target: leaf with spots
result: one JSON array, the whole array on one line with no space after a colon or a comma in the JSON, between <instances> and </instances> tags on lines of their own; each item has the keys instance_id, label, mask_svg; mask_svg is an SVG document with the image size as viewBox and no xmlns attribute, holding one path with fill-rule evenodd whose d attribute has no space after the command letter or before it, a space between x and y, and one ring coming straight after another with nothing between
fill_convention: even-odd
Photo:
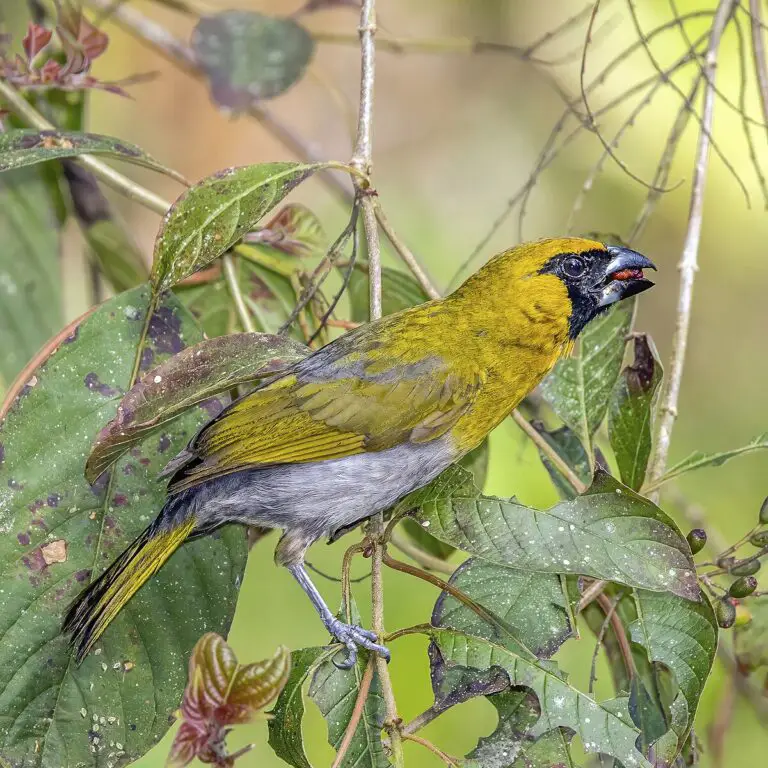
<instances>
[{"instance_id":1,"label":"leaf with spots","mask_svg":"<svg viewBox=\"0 0 768 768\"><path fill-rule=\"evenodd\" d=\"M561 360L542 384L542 393L557 414L574 432L583 444L591 451L592 436L601 424L606 414L611 395L619 375L625 347L625 338L630 329L635 301L625 301L619 303L612 309L589 323L580 336L579 355Z\"/></svg>"},{"instance_id":2,"label":"leaf with spots","mask_svg":"<svg viewBox=\"0 0 768 768\"><path fill-rule=\"evenodd\" d=\"M0 172L6 171L43 162L86 155L104 155L148 168L169 175L184 184L183 177L159 163L137 146L113 137L97 134L74 131L19 129L0 133Z\"/></svg>"},{"instance_id":3,"label":"leaf with spots","mask_svg":"<svg viewBox=\"0 0 768 768\"><path fill-rule=\"evenodd\" d=\"M227 10L217 14L201 18L192 34L192 45L197 62L209 78L213 100L222 108L238 112L246 110L261 100L270 99L284 92L303 76L314 51L314 43L309 33L293 19L268 16L255 11Z\"/></svg>"},{"instance_id":4,"label":"leaf with spots","mask_svg":"<svg viewBox=\"0 0 768 768\"><path fill-rule=\"evenodd\" d=\"M510 686L528 688L537 698L538 719L525 723L525 737L533 740L562 729L578 734L587 753L600 753L616 757L626 766L637 768L651 768L651 764L635 745L640 732L632 723L627 710L615 706L616 702L598 702L567 683L550 662L542 662L498 644L451 629L435 628L428 631L433 644L431 662L480 670L500 669L507 674Z\"/></svg>"},{"instance_id":5,"label":"leaf with spots","mask_svg":"<svg viewBox=\"0 0 768 768\"><path fill-rule=\"evenodd\" d=\"M638 495L601 470L596 473L594 482L582 496L563 501L546 511L529 508L514 500L481 495L474 486L464 469L452 467L423 489L408 496L397 508L414 510L410 514L422 524L428 523L431 535L464 551L495 563L541 573L581 574L656 591L668 591L690 600L700 600L697 578L687 542L670 518L652 502Z\"/></svg>"},{"instance_id":6,"label":"leaf with spots","mask_svg":"<svg viewBox=\"0 0 768 768\"><path fill-rule=\"evenodd\" d=\"M35 167L0 174L0 351L0 393L6 390L25 365L52 334L63 325L63 314L59 268L59 229L44 176Z\"/></svg>"},{"instance_id":7,"label":"leaf with spots","mask_svg":"<svg viewBox=\"0 0 768 768\"><path fill-rule=\"evenodd\" d=\"M194 320L171 295L163 295L149 319L151 292L147 284L107 301L74 326L70 334L53 347L9 404L0 428L0 584L0 636L0 762L37 768L57 765L104 766L108 761L119 767L142 756L169 728L169 717L178 706L187 678L186 661L197 639L207 631L226 632L231 621L247 554L244 532L236 526L184 545L127 605L80 667L76 666L60 625L72 599L122 551L162 508L166 487L156 477L167 461L184 446L210 414L197 406L173 422L164 433L136 446L93 486L84 479L85 462L94 436L114 416L121 398L131 385L141 360L150 354L156 365L202 338Z\"/></svg>"},{"instance_id":8,"label":"leaf with spots","mask_svg":"<svg viewBox=\"0 0 768 768\"><path fill-rule=\"evenodd\" d=\"M245 665L239 664L232 649L221 636L215 633L205 633L195 645L189 661L189 677L181 705L182 724L174 739L168 761L169 765L184 767L196 757L203 762L229 768L232 758L226 754L225 742L228 726L250 722L273 701L277 698L287 681L290 670L290 653L281 645L271 659Z\"/></svg>"},{"instance_id":9,"label":"leaf with spots","mask_svg":"<svg viewBox=\"0 0 768 768\"><path fill-rule=\"evenodd\" d=\"M652 341L646 334L634 337L634 362L622 371L612 394L609 412L608 427L609 437L622 481L635 490L639 490L643 484L652 444L651 429L654 403L663 375L661 364Z\"/></svg>"},{"instance_id":10,"label":"leaf with spots","mask_svg":"<svg viewBox=\"0 0 768 768\"><path fill-rule=\"evenodd\" d=\"M307 356L310 350L305 346L286 337L255 333L240 333L205 340L183 350L160 365L152 368L127 392L118 405L116 416L99 433L86 463L86 478L92 483L116 461L133 447L189 409L240 385L273 375Z\"/></svg>"},{"instance_id":11,"label":"leaf with spots","mask_svg":"<svg viewBox=\"0 0 768 768\"><path fill-rule=\"evenodd\" d=\"M228 250L256 226L257 222L295 187L315 172L333 164L304 164L288 162L276 162L226 169L204 179L180 196L167 213L156 239L151 281L156 293L165 290L209 264Z\"/></svg>"},{"instance_id":12,"label":"leaf with spots","mask_svg":"<svg viewBox=\"0 0 768 768\"><path fill-rule=\"evenodd\" d=\"M314 673L308 694L318 707L327 723L329 744L338 750L350 721L369 657L368 652L361 652L355 665L350 669L340 669L335 666L332 659L325 660ZM382 695L378 676L374 670L373 677L360 720L344 757L338 768L388 768L390 764L384 753L381 737L386 708Z\"/></svg>"}]
</instances>

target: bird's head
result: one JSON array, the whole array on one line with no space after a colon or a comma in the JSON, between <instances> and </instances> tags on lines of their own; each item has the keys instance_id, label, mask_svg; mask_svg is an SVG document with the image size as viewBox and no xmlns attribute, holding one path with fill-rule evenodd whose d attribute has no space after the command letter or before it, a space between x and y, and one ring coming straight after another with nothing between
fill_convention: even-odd
<instances>
[{"instance_id":1,"label":"bird's head","mask_svg":"<svg viewBox=\"0 0 768 768\"><path fill-rule=\"evenodd\" d=\"M498 255L465 284L481 295L495 293L502 284L500 300L528 304L531 310L552 315L567 315L569 319L568 335L574 340L587 323L618 301L635 295L653 286L643 273L643 269L655 269L655 265L643 255L630 249L583 238L556 238L522 244Z\"/></svg>"}]
</instances>

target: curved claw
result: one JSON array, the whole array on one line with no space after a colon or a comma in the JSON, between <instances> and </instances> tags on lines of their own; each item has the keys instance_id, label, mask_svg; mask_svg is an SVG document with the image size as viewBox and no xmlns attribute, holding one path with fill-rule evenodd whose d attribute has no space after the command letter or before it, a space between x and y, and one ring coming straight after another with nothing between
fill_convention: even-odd
<instances>
[{"instance_id":1,"label":"curved claw","mask_svg":"<svg viewBox=\"0 0 768 768\"><path fill-rule=\"evenodd\" d=\"M338 669L348 669L354 666L357 660L358 648L362 647L379 655L389 663L391 656L389 650L384 646L376 643L377 636L374 632L362 628L356 625L346 624L336 620L329 629L336 639L345 645L348 651L346 658L341 662L332 661Z\"/></svg>"}]
</instances>

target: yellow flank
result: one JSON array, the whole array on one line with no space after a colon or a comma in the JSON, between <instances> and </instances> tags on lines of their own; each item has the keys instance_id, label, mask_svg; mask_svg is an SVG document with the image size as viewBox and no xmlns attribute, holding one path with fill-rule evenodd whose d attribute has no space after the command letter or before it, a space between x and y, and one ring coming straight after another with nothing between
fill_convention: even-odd
<instances>
[{"instance_id":1,"label":"yellow flank","mask_svg":"<svg viewBox=\"0 0 768 768\"><path fill-rule=\"evenodd\" d=\"M146 540L140 536L134 543L113 565L114 573L107 575L106 583L95 604L90 608L91 626L87 642L80 650L79 656L86 655L108 626L130 599L150 577L154 575L191 533L195 525L195 518L189 518L180 525L165 532L160 532Z\"/></svg>"},{"instance_id":2,"label":"yellow flank","mask_svg":"<svg viewBox=\"0 0 768 768\"><path fill-rule=\"evenodd\" d=\"M421 443L449 434L458 456L472 448L502 421L572 347L568 324L572 308L566 285L557 275L539 272L556 255L606 249L596 241L566 238L523 245L497 255L451 295L404 311L352 331L295 366L292 373L238 401L204 429L190 448L200 460L182 471L170 488L174 492L247 467L334 459L387 448L404 442Z\"/></svg>"}]
</instances>

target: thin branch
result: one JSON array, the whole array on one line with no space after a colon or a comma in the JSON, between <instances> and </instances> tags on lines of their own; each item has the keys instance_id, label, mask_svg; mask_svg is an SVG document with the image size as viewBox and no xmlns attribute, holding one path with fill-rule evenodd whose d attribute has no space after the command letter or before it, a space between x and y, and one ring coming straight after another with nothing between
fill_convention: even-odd
<instances>
[{"instance_id":1,"label":"thin branch","mask_svg":"<svg viewBox=\"0 0 768 768\"><path fill-rule=\"evenodd\" d=\"M596 671L597 661L600 648L602 646L607 629L613 618L614 614L623 595L617 594L611 602L610 611L606 614L597 637L594 651L592 657L588 689L588 693L592 695L594 691L594 684L597 678Z\"/></svg>"},{"instance_id":2,"label":"thin branch","mask_svg":"<svg viewBox=\"0 0 768 768\"><path fill-rule=\"evenodd\" d=\"M597 579L592 582L589 585L583 592L574 612L578 614L585 610L587 606L596 600L598 596L604 592L608 584L607 580Z\"/></svg>"},{"instance_id":3,"label":"thin branch","mask_svg":"<svg viewBox=\"0 0 768 768\"><path fill-rule=\"evenodd\" d=\"M166 213L171 204L154 193L115 170L101 160L89 155L81 155L76 158L78 162L88 169L98 179L119 193L138 202L153 211L161 215ZM27 124L40 130L56 130L55 126L29 104L18 91L8 82L0 79L0 95L12 112L21 118Z\"/></svg>"},{"instance_id":4,"label":"thin branch","mask_svg":"<svg viewBox=\"0 0 768 768\"><path fill-rule=\"evenodd\" d=\"M222 257L222 263L224 276L229 292L234 304L239 318L244 330L252 333L256 331L251 315L246 306L243 297L240 287L237 274L237 268L234 262L234 257L229 253L225 253Z\"/></svg>"},{"instance_id":5,"label":"thin branch","mask_svg":"<svg viewBox=\"0 0 768 768\"><path fill-rule=\"evenodd\" d=\"M764 121L768 126L768 60L766 56L760 0L749 0L749 11L751 23L751 32L754 64Z\"/></svg>"},{"instance_id":6,"label":"thin branch","mask_svg":"<svg viewBox=\"0 0 768 768\"><path fill-rule=\"evenodd\" d=\"M451 756L444 752L431 742L426 739L410 734L403 736L403 738L418 744L430 751L451 768L461 768L461 761L457 758Z\"/></svg>"},{"instance_id":7,"label":"thin branch","mask_svg":"<svg viewBox=\"0 0 768 768\"><path fill-rule=\"evenodd\" d=\"M610 599L606 595L602 594L596 598L596 602L600 605L606 616L610 616L610 622L619 646L628 676L632 679L636 674L636 669L631 647L625 628L614 608Z\"/></svg>"},{"instance_id":8,"label":"thin branch","mask_svg":"<svg viewBox=\"0 0 768 768\"><path fill-rule=\"evenodd\" d=\"M411 721L402 726L401 731L404 737L409 736L427 725L439 716L443 712L431 706Z\"/></svg>"},{"instance_id":9,"label":"thin branch","mask_svg":"<svg viewBox=\"0 0 768 768\"><path fill-rule=\"evenodd\" d=\"M343 761L349 748L363 713L370 689L375 668L375 660L376 656L372 653L369 658L366 667L349 721L342 740L337 751L336 757L331 768L339 768Z\"/></svg>"},{"instance_id":10,"label":"thin branch","mask_svg":"<svg viewBox=\"0 0 768 768\"><path fill-rule=\"evenodd\" d=\"M427 570L434 571L448 576L452 576L455 569L451 567L448 563L420 549L417 545L413 543L403 534L396 530L393 530L389 538L389 542L403 553Z\"/></svg>"},{"instance_id":11,"label":"thin branch","mask_svg":"<svg viewBox=\"0 0 768 768\"><path fill-rule=\"evenodd\" d=\"M713 121L715 95L712 86L716 69L718 49L725 28L735 6L736 0L720 0L713 22L704 65L707 81L704 85L704 101L702 109L702 122L694 168L688 225L679 268L681 275L677 314L677 324L673 340L673 350L666 390L660 411L656 433L655 451L648 479L652 482L661 478L665 470L677 408L683 373L692 306L693 287L698 266L698 254L703 218L704 193L709 163L710 137Z\"/></svg>"}]
</instances>

